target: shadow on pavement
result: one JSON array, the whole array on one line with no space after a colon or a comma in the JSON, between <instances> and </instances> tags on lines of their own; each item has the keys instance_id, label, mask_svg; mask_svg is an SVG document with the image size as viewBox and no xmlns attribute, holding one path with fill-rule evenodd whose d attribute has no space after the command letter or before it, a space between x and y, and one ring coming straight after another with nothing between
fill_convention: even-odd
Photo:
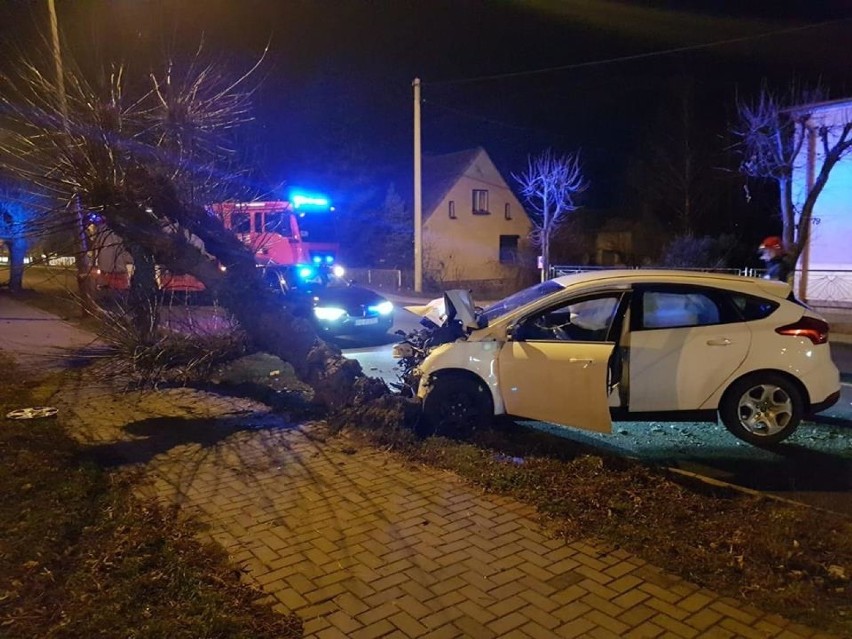
<instances>
[{"instance_id":1,"label":"shadow on pavement","mask_svg":"<svg viewBox=\"0 0 852 639\"><path fill-rule=\"evenodd\" d=\"M212 447L239 431L276 428L295 428L296 426L285 421L281 416L263 412L250 413L217 418L196 418L166 417L148 418L127 424L122 430L135 438L132 439L91 446L86 449L84 457L106 467L113 467L129 464L146 463L158 455L183 445L197 444L204 448Z\"/></svg>"}]
</instances>

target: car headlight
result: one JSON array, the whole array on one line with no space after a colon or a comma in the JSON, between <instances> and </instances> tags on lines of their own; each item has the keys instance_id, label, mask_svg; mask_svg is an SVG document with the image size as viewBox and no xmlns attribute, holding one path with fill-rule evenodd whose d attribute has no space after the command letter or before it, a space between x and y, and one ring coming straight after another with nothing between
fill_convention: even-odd
<instances>
[{"instance_id":1,"label":"car headlight","mask_svg":"<svg viewBox=\"0 0 852 639\"><path fill-rule=\"evenodd\" d=\"M343 309L334 307L316 307L313 309L316 319L324 321L337 321L347 312Z\"/></svg>"},{"instance_id":2,"label":"car headlight","mask_svg":"<svg viewBox=\"0 0 852 639\"><path fill-rule=\"evenodd\" d=\"M369 306L369 311L376 312L381 315L386 315L390 314L393 310L393 304L389 301L385 301L377 305Z\"/></svg>"}]
</instances>

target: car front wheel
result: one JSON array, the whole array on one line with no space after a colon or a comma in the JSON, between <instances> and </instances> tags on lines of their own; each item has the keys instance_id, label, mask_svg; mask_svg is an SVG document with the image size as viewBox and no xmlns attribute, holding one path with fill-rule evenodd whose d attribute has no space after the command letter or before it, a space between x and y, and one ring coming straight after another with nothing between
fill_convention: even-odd
<instances>
[{"instance_id":1,"label":"car front wheel","mask_svg":"<svg viewBox=\"0 0 852 639\"><path fill-rule=\"evenodd\" d=\"M795 385L783 376L772 373L757 373L743 378L734 383L724 395L719 409L722 422L731 433L741 439L757 446L772 446L784 440L794 432L800 423L804 410L804 401L801 393Z\"/></svg>"},{"instance_id":2,"label":"car front wheel","mask_svg":"<svg viewBox=\"0 0 852 639\"><path fill-rule=\"evenodd\" d=\"M431 387L424 399L421 418L416 430L418 435L425 436L437 435L458 438L468 438L473 432L489 427L493 418L493 407L490 392L484 384L461 374L448 373L436 377L431 383Z\"/></svg>"}]
</instances>

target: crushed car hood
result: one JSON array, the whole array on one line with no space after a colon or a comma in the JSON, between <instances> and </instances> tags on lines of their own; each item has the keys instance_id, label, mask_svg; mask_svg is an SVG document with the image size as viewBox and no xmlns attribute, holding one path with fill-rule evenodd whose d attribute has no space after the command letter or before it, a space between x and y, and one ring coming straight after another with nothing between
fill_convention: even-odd
<instances>
[{"instance_id":1,"label":"crushed car hood","mask_svg":"<svg viewBox=\"0 0 852 639\"><path fill-rule=\"evenodd\" d=\"M405 309L420 317L426 318L437 326L441 326L454 319L459 320L466 329L474 330L481 327L476 316L475 306L469 291L462 289L446 290L443 297L434 299L423 305L406 306Z\"/></svg>"}]
</instances>

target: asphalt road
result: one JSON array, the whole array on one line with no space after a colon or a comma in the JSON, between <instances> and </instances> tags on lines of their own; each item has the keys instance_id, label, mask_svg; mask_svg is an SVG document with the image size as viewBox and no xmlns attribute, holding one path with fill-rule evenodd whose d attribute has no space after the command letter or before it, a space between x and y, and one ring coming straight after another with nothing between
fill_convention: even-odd
<instances>
[{"instance_id":1,"label":"asphalt road","mask_svg":"<svg viewBox=\"0 0 852 639\"><path fill-rule=\"evenodd\" d=\"M730 435L722 425L711 423L653 422L615 422L611 435L601 435L539 422L518 420L520 426L544 430L595 451L638 459L820 507L852 515L852 383L844 380L840 402L830 409L804 421L792 437L773 450L765 450L750 445ZM351 338L337 340L345 355L357 359L368 376L380 377L389 383L397 379L391 354L392 346L398 340L393 330L409 331L418 326L418 318L399 307L395 312L395 326L383 340L366 342ZM852 363L852 344L835 344L832 348L835 359L842 370L849 371Z\"/></svg>"}]
</instances>

